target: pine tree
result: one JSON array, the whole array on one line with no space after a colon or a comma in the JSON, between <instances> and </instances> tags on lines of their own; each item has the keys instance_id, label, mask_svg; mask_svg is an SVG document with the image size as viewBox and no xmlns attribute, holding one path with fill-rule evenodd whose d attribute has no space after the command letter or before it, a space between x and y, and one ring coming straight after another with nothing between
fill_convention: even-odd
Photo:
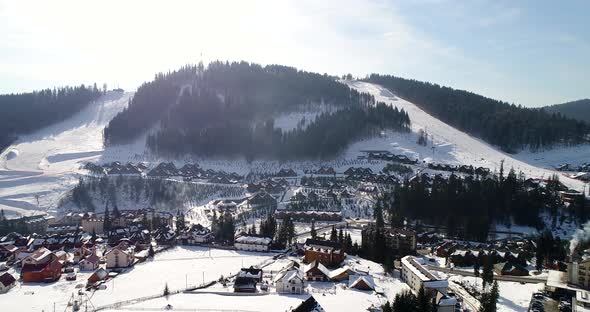
<instances>
[{"instance_id":1,"label":"pine tree","mask_svg":"<svg viewBox=\"0 0 590 312\"><path fill-rule=\"evenodd\" d=\"M163 294L166 298L167 300L170 294L169 288L166 282L165 287L163 293Z\"/></svg>"},{"instance_id":2,"label":"pine tree","mask_svg":"<svg viewBox=\"0 0 590 312\"><path fill-rule=\"evenodd\" d=\"M153 258L155 254L155 252L153 248L153 246L154 245L150 244L148 252L148 256L149 258Z\"/></svg>"},{"instance_id":3,"label":"pine tree","mask_svg":"<svg viewBox=\"0 0 590 312\"><path fill-rule=\"evenodd\" d=\"M176 233L179 234L185 227L185 219L184 214L180 212L180 210L177 211L176 222Z\"/></svg>"},{"instance_id":4,"label":"pine tree","mask_svg":"<svg viewBox=\"0 0 590 312\"><path fill-rule=\"evenodd\" d=\"M2 221L6 220L4 209L1 209L0 212L0 221Z\"/></svg>"},{"instance_id":5,"label":"pine tree","mask_svg":"<svg viewBox=\"0 0 590 312\"><path fill-rule=\"evenodd\" d=\"M108 233L111 229L111 224L109 212L108 203L105 208L103 223L103 227L104 231Z\"/></svg>"},{"instance_id":6,"label":"pine tree","mask_svg":"<svg viewBox=\"0 0 590 312\"><path fill-rule=\"evenodd\" d=\"M382 306L382 312L394 312L389 301L385 301L387 302Z\"/></svg>"},{"instance_id":7,"label":"pine tree","mask_svg":"<svg viewBox=\"0 0 590 312\"><path fill-rule=\"evenodd\" d=\"M342 228L339 229L338 237L338 241L340 244L344 244L345 243L344 238L344 236Z\"/></svg>"},{"instance_id":8,"label":"pine tree","mask_svg":"<svg viewBox=\"0 0 590 312\"><path fill-rule=\"evenodd\" d=\"M312 239L316 239L317 237L317 232L315 226L315 220L312 220L311 224L311 228L310 233Z\"/></svg>"},{"instance_id":9,"label":"pine tree","mask_svg":"<svg viewBox=\"0 0 590 312\"><path fill-rule=\"evenodd\" d=\"M417 298L418 308L418 312L431 312L430 298L426 295L425 291L423 286L421 286L418 293Z\"/></svg>"},{"instance_id":10,"label":"pine tree","mask_svg":"<svg viewBox=\"0 0 590 312\"><path fill-rule=\"evenodd\" d=\"M331 234L330 237L330 241L337 242L338 236L337 232L335 228L335 226L332 226Z\"/></svg>"}]
</instances>

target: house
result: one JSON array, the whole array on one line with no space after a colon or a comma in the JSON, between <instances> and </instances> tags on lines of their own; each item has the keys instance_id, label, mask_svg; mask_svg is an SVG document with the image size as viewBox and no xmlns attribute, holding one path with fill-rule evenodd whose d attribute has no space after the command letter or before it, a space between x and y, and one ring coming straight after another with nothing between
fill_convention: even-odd
<instances>
[{"instance_id":1,"label":"house","mask_svg":"<svg viewBox=\"0 0 590 312\"><path fill-rule=\"evenodd\" d=\"M41 247L25 258L23 259L22 264L23 266L28 264L33 265L44 264L48 263L52 260L56 259L55 255L49 250L45 247Z\"/></svg>"},{"instance_id":2,"label":"house","mask_svg":"<svg viewBox=\"0 0 590 312\"><path fill-rule=\"evenodd\" d=\"M316 261L328 266L332 266L339 265L346 257L346 253L342 249L340 244L336 242L329 241L325 241L313 239L307 239L304 246L305 253L304 262L309 263Z\"/></svg>"},{"instance_id":3,"label":"house","mask_svg":"<svg viewBox=\"0 0 590 312\"><path fill-rule=\"evenodd\" d=\"M325 312L325 311L321 306L315 299L312 295L309 298L304 301L298 306L295 308L290 310L290 312Z\"/></svg>"},{"instance_id":4,"label":"house","mask_svg":"<svg viewBox=\"0 0 590 312\"><path fill-rule=\"evenodd\" d=\"M182 244L187 245L207 244L212 242L213 238L214 238L212 233L209 229L205 227L200 224L193 224L188 228L184 230L180 237Z\"/></svg>"},{"instance_id":5,"label":"house","mask_svg":"<svg viewBox=\"0 0 590 312\"><path fill-rule=\"evenodd\" d=\"M238 272L238 276L246 277L254 279L257 282L262 282L262 269L251 267L249 268L241 268L240 272Z\"/></svg>"},{"instance_id":6,"label":"house","mask_svg":"<svg viewBox=\"0 0 590 312\"><path fill-rule=\"evenodd\" d=\"M498 263L494 265L494 272L499 275L524 276L528 276L529 275L529 271L521 265L517 263L511 262L501 262L503 263Z\"/></svg>"},{"instance_id":7,"label":"house","mask_svg":"<svg viewBox=\"0 0 590 312\"><path fill-rule=\"evenodd\" d=\"M134 249L129 247L127 243L121 243L108 251L104 255L106 260L107 268L124 268L132 266L134 259Z\"/></svg>"},{"instance_id":8,"label":"house","mask_svg":"<svg viewBox=\"0 0 590 312\"><path fill-rule=\"evenodd\" d=\"M328 280L328 276L326 275L325 270L319 269L320 263L316 261L314 261L304 267L304 274L305 278L309 281L326 281Z\"/></svg>"},{"instance_id":9,"label":"house","mask_svg":"<svg viewBox=\"0 0 590 312\"><path fill-rule=\"evenodd\" d=\"M53 259L48 262L44 263L37 263L39 264L29 263L23 264L21 271L21 278L23 282L52 282L57 280L60 278L62 269L62 263L56 259Z\"/></svg>"},{"instance_id":10,"label":"house","mask_svg":"<svg viewBox=\"0 0 590 312\"><path fill-rule=\"evenodd\" d=\"M240 276L239 273L234 282L234 292L247 292L252 293L256 292L256 288L257 282L256 278L250 276L244 275Z\"/></svg>"},{"instance_id":11,"label":"house","mask_svg":"<svg viewBox=\"0 0 590 312\"><path fill-rule=\"evenodd\" d=\"M368 275L351 275L349 278L349 288L354 288L360 290L375 290L375 285L374 281L372 277Z\"/></svg>"},{"instance_id":12,"label":"house","mask_svg":"<svg viewBox=\"0 0 590 312\"><path fill-rule=\"evenodd\" d=\"M7 272L0 274L0 293L4 293L8 291L10 289L15 286L16 282L16 280L13 275Z\"/></svg>"},{"instance_id":13,"label":"house","mask_svg":"<svg viewBox=\"0 0 590 312\"><path fill-rule=\"evenodd\" d=\"M101 268L99 268L88 278L87 283L87 284L91 285L104 280L108 277L108 273L105 269Z\"/></svg>"},{"instance_id":14,"label":"house","mask_svg":"<svg viewBox=\"0 0 590 312\"><path fill-rule=\"evenodd\" d=\"M95 270L99 267L100 259L95 253L92 253L92 254L79 262L79 267L81 271L91 271Z\"/></svg>"},{"instance_id":15,"label":"house","mask_svg":"<svg viewBox=\"0 0 590 312\"><path fill-rule=\"evenodd\" d=\"M9 260L13 258L14 258L16 251L17 253L18 247L15 246L11 244L7 245L0 245L0 260Z\"/></svg>"},{"instance_id":16,"label":"house","mask_svg":"<svg viewBox=\"0 0 590 312\"><path fill-rule=\"evenodd\" d=\"M235 239L234 243L234 247L238 250L251 251L269 251L271 243L272 243L272 239L267 237L245 236L240 236Z\"/></svg>"},{"instance_id":17,"label":"house","mask_svg":"<svg viewBox=\"0 0 590 312\"><path fill-rule=\"evenodd\" d=\"M274 279L276 286L276 291L279 293L298 294L302 294L304 290L304 277L302 272L298 269L292 268L293 269L284 270L278 273L278 274Z\"/></svg>"},{"instance_id":18,"label":"house","mask_svg":"<svg viewBox=\"0 0 590 312\"><path fill-rule=\"evenodd\" d=\"M79 262L83 259L93 254L93 250L90 249L84 246L81 246L81 247L75 250L74 253L73 259L74 263L78 263Z\"/></svg>"},{"instance_id":19,"label":"house","mask_svg":"<svg viewBox=\"0 0 590 312\"><path fill-rule=\"evenodd\" d=\"M437 291L435 296L434 297L434 301L436 304L436 308L437 312L455 312L456 310L456 305L457 301L456 297L445 294L439 291Z\"/></svg>"},{"instance_id":20,"label":"house","mask_svg":"<svg viewBox=\"0 0 590 312\"><path fill-rule=\"evenodd\" d=\"M81 220L81 222L82 230L87 233L91 234L93 233L98 235L102 235L104 232L104 220L103 218L91 217L86 217Z\"/></svg>"}]
</instances>

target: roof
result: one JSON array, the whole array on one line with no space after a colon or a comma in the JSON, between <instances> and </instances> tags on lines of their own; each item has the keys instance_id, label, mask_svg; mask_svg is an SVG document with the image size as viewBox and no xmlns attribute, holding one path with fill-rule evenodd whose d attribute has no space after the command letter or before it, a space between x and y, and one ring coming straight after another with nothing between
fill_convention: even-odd
<instances>
[{"instance_id":1,"label":"roof","mask_svg":"<svg viewBox=\"0 0 590 312\"><path fill-rule=\"evenodd\" d=\"M312 295L309 298L304 301L296 308L291 311L293 312L325 312L325 311L315 299Z\"/></svg>"},{"instance_id":2,"label":"roof","mask_svg":"<svg viewBox=\"0 0 590 312\"><path fill-rule=\"evenodd\" d=\"M235 239L235 243L251 244L268 245L272 242L272 239L267 237L246 236L241 236Z\"/></svg>"},{"instance_id":3,"label":"roof","mask_svg":"<svg viewBox=\"0 0 590 312\"><path fill-rule=\"evenodd\" d=\"M30 258L37 262L44 259L50 255L51 255L52 252L46 248L42 247L38 249L29 256Z\"/></svg>"},{"instance_id":4,"label":"roof","mask_svg":"<svg viewBox=\"0 0 590 312\"><path fill-rule=\"evenodd\" d=\"M423 264L423 259L418 258L411 256L406 256L402 258L402 265L407 267L417 276L424 282L435 281L440 280L430 272Z\"/></svg>"},{"instance_id":5,"label":"roof","mask_svg":"<svg viewBox=\"0 0 590 312\"><path fill-rule=\"evenodd\" d=\"M368 275L354 275L349 277L349 288L354 288L361 283L361 282L365 284L370 288L374 290L375 289L375 285L374 281L372 277Z\"/></svg>"},{"instance_id":6,"label":"roof","mask_svg":"<svg viewBox=\"0 0 590 312\"><path fill-rule=\"evenodd\" d=\"M291 270L286 270L279 272L273 281L276 282L280 280L282 280L283 283L287 283L294 279L298 279L302 281L303 281L304 278L302 272L296 269L289 269Z\"/></svg>"},{"instance_id":7,"label":"roof","mask_svg":"<svg viewBox=\"0 0 590 312\"><path fill-rule=\"evenodd\" d=\"M0 284L1 284L5 287L6 287L13 284L16 280L14 277L14 276L7 272L4 272L6 273L0 275Z\"/></svg>"},{"instance_id":8,"label":"roof","mask_svg":"<svg viewBox=\"0 0 590 312\"><path fill-rule=\"evenodd\" d=\"M310 238L306 240L305 245L306 246L313 246L326 248L335 249L339 249L342 247L339 243L331 241L312 239Z\"/></svg>"}]
</instances>

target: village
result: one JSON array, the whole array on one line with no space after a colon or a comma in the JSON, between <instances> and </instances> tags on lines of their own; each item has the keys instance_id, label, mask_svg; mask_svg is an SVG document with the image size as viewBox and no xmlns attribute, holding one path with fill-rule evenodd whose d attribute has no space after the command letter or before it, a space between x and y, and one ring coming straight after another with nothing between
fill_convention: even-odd
<instances>
[{"instance_id":1,"label":"village","mask_svg":"<svg viewBox=\"0 0 590 312\"><path fill-rule=\"evenodd\" d=\"M205 190L199 203L188 209L156 209L148 206L135 209L119 209L116 202L107 201L103 212L83 212L67 207L58 218L44 215L2 220L4 228L14 229L0 239L0 303L5 304L24 304L17 298L31 298L27 311L99 311L208 309L233 311L237 304L245 311L330 311L349 300L351 310L379 311L398 294L408 291L417 295L424 292L435 310L441 312L480 311L479 298L486 279L488 286L497 280L501 290L501 312L533 308L537 311L572 311L589 303L587 290L590 260L546 259L539 265L539 238L518 231L492 232L487 242L471 242L450 238L438 229L410 223L397 227L375 223L373 208L381 193L393 190L403 179L430 179L452 174L487 176L490 170L468 166L455 167L433 164L421 166L411 159L370 151L366 158L355 162L362 166L301 168L281 168L274 172L240 174L201 168L193 163L177 168L172 162L154 165L109 163L102 166L90 163L84 167L90 176L186 183ZM579 195L564 189L561 194L564 200L575 201ZM393 258L380 258L374 251L384 247ZM534 186L544 181L530 179L525 182ZM382 245L375 245L377 234ZM217 303L221 295L225 303Z\"/></svg>"}]
</instances>

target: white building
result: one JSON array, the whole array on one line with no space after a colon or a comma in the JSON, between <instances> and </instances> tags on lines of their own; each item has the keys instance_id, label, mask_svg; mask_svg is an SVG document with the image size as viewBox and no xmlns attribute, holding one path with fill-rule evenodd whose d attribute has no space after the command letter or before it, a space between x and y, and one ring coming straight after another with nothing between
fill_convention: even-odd
<instances>
[{"instance_id":1,"label":"white building","mask_svg":"<svg viewBox=\"0 0 590 312\"><path fill-rule=\"evenodd\" d=\"M79 267L81 271L93 271L97 269L99 267L100 259L95 253L92 253L92 254L79 262Z\"/></svg>"},{"instance_id":2,"label":"white building","mask_svg":"<svg viewBox=\"0 0 590 312\"><path fill-rule=\"evenodd\" d=\"M241 237L236 238L234 242L234 246L237 250L252 251L269 251L272 239L267 237L243 236L239 236Z\"/></svg>"},{"instance_id":3,"label":"white building","mask_svg":"<svg viewBox=\"0 0 590 312\"><path fill-rule=\"evenodd\" d=\"M426 292L430 291L432 293L438 291L443 294L447 294L448 282L447 280L441 279L436 276L428 270L424 264L424 260L423 259L411 256L405 256L402 260L402 270L401 279L417 294L422 286Z\"/></svg>"},{"instance_id":4,"label":"white building","mask_svg":"<svg viewBox=\"0 0 590 312\"><path fill-rule=\"evenodd\" d=\"M282 271L275 277L274 281L276 285L276 289L277 293L302 294L304 290L304 278L303 273L299 270L294 268L292 269Z\"/></svg>"},{"instance_id":5,"label":"white building","mask_svg":"<svg viewBox=\"0 0 590 312\"><path fill-rule=\"evenodd\" d=\"M107 268L122 268L129 267L133 264L134 258L134 250L126 245L122 243L113 248L106 252L105 256Z\"/></svg>"}]
</instances>

